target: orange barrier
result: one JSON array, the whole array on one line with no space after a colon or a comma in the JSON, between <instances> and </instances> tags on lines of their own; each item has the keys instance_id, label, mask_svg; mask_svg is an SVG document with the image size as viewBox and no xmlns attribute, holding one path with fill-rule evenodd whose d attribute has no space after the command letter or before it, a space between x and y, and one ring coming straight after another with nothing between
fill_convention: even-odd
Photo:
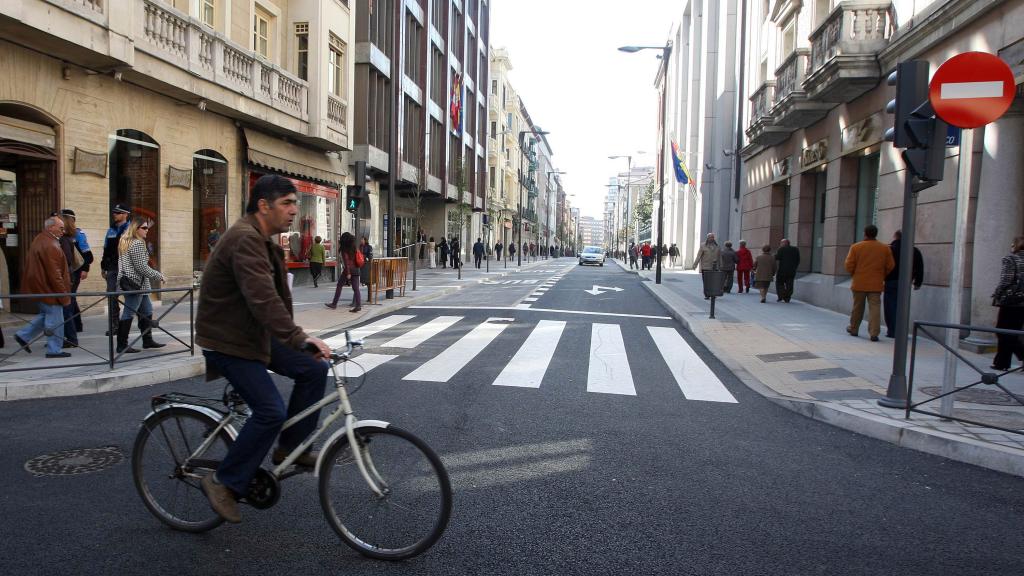
<instances>
[{"instance_id":1,"label":"orange barrier","mask_svg":"<svg viewBox=\"0 0 1024 576\"><path fill-rule=\"evenodd\" d=\"M381 292L385 292L389 290L399 290L399 296L404 296L405 291L409 260L403 257L383 257L372 259L369 274L369 304L378 303Z\"/></svg>"}]
</instances>

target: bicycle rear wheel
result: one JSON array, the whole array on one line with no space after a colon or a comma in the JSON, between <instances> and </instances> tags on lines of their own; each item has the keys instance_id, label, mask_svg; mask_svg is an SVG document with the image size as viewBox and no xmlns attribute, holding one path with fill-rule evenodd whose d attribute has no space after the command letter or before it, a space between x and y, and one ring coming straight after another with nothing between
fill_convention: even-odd
<instances>
[{"instance_id":1,"label":"bicycle rear wheel","mask_svg":"<svg viewBox=\"0 0 1024 576\"><path fill-rule=\"evenodd\" d=\"M225 455L233 440L224 430L198 461L186 461L189 457L216 428L217 421L203 413L186 408L174 407L159 411L145 420L135 440L132 459L132 469L135 486L147 509L161 521L174 529L190 532L205 532L220 525L224 520L212 510L200 486L200 477L213 472Z\"/></svg>"},{"instance_id":2,"label":"bicycle rear wheel","mask_svg":"<svg viewBox=\"0 0 1024 576\"><path fill-rule=\"evenodd\" d=\"M452 503L451 489L448 475L438 456L421 440L405 430L390 426L386 428L368 427L356 429L355 435L364 459L376 472L369 472L384 493L380 497L372 491L362 475L354 458L347 436L343 436L326 448L319 479L321 506L330 525L347 545L366 556L379 559L400 560L415 556L430 548L440 537L448 524Z\"/></svg>"}]
</instances>

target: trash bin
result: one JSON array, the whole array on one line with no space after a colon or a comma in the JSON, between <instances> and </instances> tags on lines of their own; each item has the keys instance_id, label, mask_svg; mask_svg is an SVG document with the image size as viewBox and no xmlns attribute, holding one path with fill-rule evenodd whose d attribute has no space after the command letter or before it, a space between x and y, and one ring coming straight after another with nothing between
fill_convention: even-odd
<instances>
[{"instance_id":1,"label":"trash bin","mask_svg":"<svg viewBox=\"0 0 1024 576\"><path fill-rule=\"evenodd\" d=\"M726 276L727 272L720 270L704 270L702 272L704 295L710 297L719 297L723 295Z\"/></svg>"}]
</instances>

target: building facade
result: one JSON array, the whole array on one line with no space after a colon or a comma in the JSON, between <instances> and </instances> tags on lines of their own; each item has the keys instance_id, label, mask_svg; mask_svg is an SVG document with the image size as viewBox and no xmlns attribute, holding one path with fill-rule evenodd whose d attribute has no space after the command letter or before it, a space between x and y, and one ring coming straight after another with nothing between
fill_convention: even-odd
<instances>
[{"instance_id":1,"label":"building facade","mask_svg":"<svg viewBox=\"0 0 1024 576\"><path fill-rule=\"evenodd\" d=\"M27 248L53 209L72 208L99 256L113 203L129 203L135 216L154 218L157 224L149 236L154 263L168 278L168 286L191 285L223 231L243 213L250 185L260 174L275 173L292 178L301 194L301 213L292 232L279 236L291 266L300 273L313 235L327 238L330 257L341 225L337 201L349 175L341 155L350 148L352 60L350 50L355 28L350 8L338 0L166 0L81 1L25 0L0 5L0 71L7 80L0 85L0 239L0 292L18 292ZM92 274L85 282L82 291L104 291L102 276Z\"/></svg>"},{"instance_id":2,"label":"building facade","mask_svg":"<svg viewBox=\"0 0 1024 576\"><path fill-rule=\"evenodd\" d=\"M770 1L752 4L747 16L745 141L742 181L742 233L752 246L770 244L774 249L785 236L802 251L801 272L795 291L802 299L844 312L850 309L849 282L843 263L850 245L862 238L864 225L877 224L880 240L888 241L902 223L905 170L899 151L882 139L892 121L884 108L895 92L883 80L902 60L928 60L932 74L947 58L973 49L999 55L1013 70L1018 82L1018 97L1008 113L990 125L973 131L973 149L947 148L944 182L918 194L916 242L926 261L924 287L913 295L912 318L945 321L950 293L954 241L966 244L964 323L993 325L996 317L990 296L998 279L999 262L1013 236L1024 230L1024 212L1019 192L1024 182L1024 119L1020 83L1024 75L1024 2L951 0L882 2L822 0L809 3ZM956 212L963 209L970 216L967 237L954 239ZM959 179L960 154L973 154L973 171ZM970 205L957 207L957 185L969 187Z\"/></svg>"},{"instance_id":3,"label":"building facade","mask_svg":"<svg viewBox=\"0 0 1024 576\"><path fill-rule=\"evenodd\" d=\"M608 249L604 244L605 236L605 224L603 220L594 218L589 216L581 216L579 219L579 234L581 243L578 250L582 250L585 246L595 246Z\"/></svg>"}]
</instances>

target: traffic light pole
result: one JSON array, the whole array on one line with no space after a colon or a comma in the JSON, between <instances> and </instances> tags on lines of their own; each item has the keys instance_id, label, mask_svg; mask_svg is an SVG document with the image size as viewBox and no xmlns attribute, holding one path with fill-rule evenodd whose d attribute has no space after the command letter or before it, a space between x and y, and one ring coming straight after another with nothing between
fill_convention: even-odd
<instances>
[{"instance_id":1,"label":"traffic light pole","mask_svg":"<svg viewBox=\"0 0 1024 576\"><path fill-rule=\"evenodd\" d=\"M908 167L904 172L905 178L902 226L900 247L897 304L897 319L892 373L890 377L886 396L878 401L880 405L893 408L905 408L907 396L907 384L906 371L911 293L911 282L913 267L913 249L915 236L917 192L911 171Z\"/></svg>"}]
</instances>

